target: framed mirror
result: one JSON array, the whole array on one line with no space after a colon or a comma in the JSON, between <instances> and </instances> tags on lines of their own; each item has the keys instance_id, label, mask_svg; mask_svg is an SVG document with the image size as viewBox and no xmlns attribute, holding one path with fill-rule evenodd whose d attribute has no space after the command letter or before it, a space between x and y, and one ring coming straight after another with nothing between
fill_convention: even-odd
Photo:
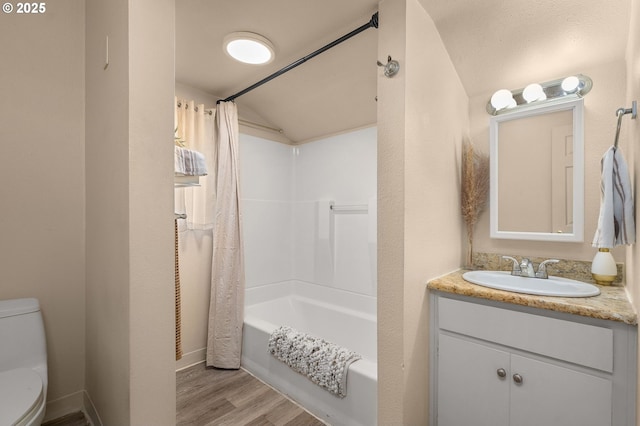
<instances>
[{"instance_id":1,"label":"framed mirror","mask_svg":"<svg viewBox=\"0 0 640 426\"><path fill-rule=\"evenodd\" d=\"M537 105L492 117L490 123L490 238L547 241L583 242L584 234L584 170L583 99L575 97Z\"/></svg>"}]
</instances>

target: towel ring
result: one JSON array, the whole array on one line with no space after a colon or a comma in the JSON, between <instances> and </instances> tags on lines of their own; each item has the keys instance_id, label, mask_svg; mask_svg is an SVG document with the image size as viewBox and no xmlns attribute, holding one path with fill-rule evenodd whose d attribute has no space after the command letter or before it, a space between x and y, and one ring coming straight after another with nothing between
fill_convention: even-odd
<instances>
[{"instance_id":1,"label":"towel ring","mask_svg":"<svg viewBox=\"0 0 640 426\"><path fill-rule=\"evenodd\" d=\"M633 100L632 103L632 107L627 109L623 108L619 108L616 112L617 118L618 116L617 126L614 143L614 147L617 148L618 144L619 135L621 126L622 117L627 114L632 114L631 118L636 120L637 114L637 101Z\"/></svg>"}]
</instances>

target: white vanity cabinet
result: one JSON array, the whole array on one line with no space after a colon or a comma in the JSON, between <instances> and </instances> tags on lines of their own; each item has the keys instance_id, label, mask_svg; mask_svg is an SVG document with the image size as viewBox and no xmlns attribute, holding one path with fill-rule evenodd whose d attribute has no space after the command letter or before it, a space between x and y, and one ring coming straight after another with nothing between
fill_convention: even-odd
<instances>
[{"instance_id":1,"label":"white vanity cabinet","mask_svg":"<svg viewBox=\"0 0 640 426\"><path fill-rule=\"evenodd\" d=\"M431 426L542 426L635 426L636 374L636 328L625 324L484 300L433 292L431 296Z\"/></svg>"}]
</instances>

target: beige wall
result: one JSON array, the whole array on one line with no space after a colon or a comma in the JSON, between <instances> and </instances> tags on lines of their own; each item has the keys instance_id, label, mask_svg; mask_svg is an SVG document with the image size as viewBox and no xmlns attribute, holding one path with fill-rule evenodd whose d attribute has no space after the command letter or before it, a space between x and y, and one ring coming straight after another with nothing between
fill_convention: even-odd
<instances>
[{"instance_id":1,"label":"beige wall","mask_svg":"<svg viewBox=\"0 0 640 426\"><path fill-rule=\"evenodd\" d=\"M377 170L378 236L377 270L378 290L377 301L378 343L378 424L403 424L404 386L403 354L404 264L404 235L405 173L404 168L405 146L405 101L406 73L403 69L391 79L378 76L378 163ZM379 8L380 20L378 32L378 57L384 57L390 54L401 64L405 64L406 38L406 2L386 0L381 2Z\"/></svg>"},{"instance_id":2,"label":"beige wall","mask_svg":"<svg viewBox=\"0 0 640 426\"><path fill-rule=\"evenodd\" d=\"M615 111L625 104L625 62L606 63L586 69L575 69L570 72L586 74L593 79L593 89L584 98L585 193L584 214L585 218L584 239L582 243L561 243L491 239L489 235L489 220L488 207L482 215L475 231L474 251L514 255L536 256L552 258L583 260L590 261L596 253L591 244L598 220L600 200L600 160L605 151L612 145L615 133L616 121ZM485 106L492 93L486 93L470 99L469 115L471 123L470 138L477 146L488 152L489 142L489 122L490 116L486 113ZM624 262L624 248L617 248L612 251L617 261ZM547 81L563 77L556 75L539 75L539 81ZM624 126L621 133L621 141L625 141L629 127ZM500 78L496 75L496 89L501 86ZM620 146L626 153L627 147L621 142ZM533 197L538 189L533 188L531 192ZM522 86L530 83L523 81Z\"/></svg>"},{"instance_id":3,"label":"beige wall","mask_svg":"<svg viewBox=\"0 0 640 426\"><path fill-rule=\"evenodd\" d=\"M174 0L128 2L127 0L87 2L86 37L87 119L86 123L87 247L87 375L86 386L104 425L148 424L161 425L175 424L175 383L173 349L174 330L173 315L173 205L172 165L174 57ZM105 38L109 35L109 65L105 70Z\"/></svg>"},{"instance_id":4,"label":"beige wall","mask_svg":"<svg viewBox=\"0 0 640 426\"><path fill-rule=\"evenodd\" d=\"M201 90L185 84L175 81L175 95L180 99L190 100L194 100L196 104L205 104L205 109L214 108L217 100L221 98L214 95L208 93Z\"/></svg>"},{"instance_id":5,"label":"beige wall","mask_svg":"<svg viewBox=\"0 0 640 426\"><path fill-rule=\"evenodd\" d=\"M85 317L84 296L84 211L85 207L84 182L84 2L76 0L59 0L47 3L47 12L41 15L0 14L0 94L0 115L2 119L0 130L3 152L0 156L1 199L0 230L1 237L0 250L0 299L27 297L36 297L40 300L46 329L49 376L48 402L60 399L83 390L85 354L84 335Z\"/></svg>"},{"instance_id":6,"label":"beige wall","mask_svg":"<svg viewBox=\"0 0 640 426\"><path fill-rule=\"evenodd\" d=\"M432 20L416 0L384 2L380 3L379 57L390 55L401 63L401 72L391 79L380 77L378 88L378 203L379 209L378 250L378 351L379 373L378 402L379 424L428 424L428 371L429 355L428 338L429 322L426 283L429 279L459 268L461 260L461 225L459 205L459 159L461 142L468 129L468 99Z\"/></svg>"},{"instance_id":7,"label":"beige wall","mask_svg":"<svg viewBox=\"0 0 640 426\"><path fill-rule=\"evenodd\" d=\"M637 1L631 4L631 22L629 36L629 43L627 51L627 94L624 108L631 107L631 102L640 100L640 5ZM627 161L633 183L636 208L636 228L640 236L640 208L638 202L638 170L640 170L640 127L640 119L632 120L629 114L623 118L623 126L629 130L627 139L621 140L620 144L627 154ZM640 311L640 266L640 251L637 244L628 247L626 259L628 279L627 287L632 298L637 311Z\"/></svg>"},{"instance_id":8,"label":"beige wall","mask_svg":"<svg viewBox=\"0 0 640 426\"><path fill-rule=\"evenodd\" d=\"M87 375L86 388L105 424L128 424L129 404L129 254L128 153L129 147L128 118L128 41L126 27L127 1L122 0L109 3L96 1L87 3L86 67L87 89L86 153L87 215L87 300ZM109 68L103 71L104 59L105 34L109 34Z\"/></svg>"},{"instance_id":9,"label":"beige wall","mask_svg":"<svg viewBox=\"0 0 640 426\"><path fill-rule=\"evenodd\" d=\"M128 75L127 0L110 2L96 1L87 3L86 26L86 91L86 148L87 224L86 251L87 367L86 388L104 424L129 424L129 290L129 249L128 245L129 221L128 187L129 183L128 162ZM109 49L110 63L107 70L103 70L105 54L105 34L109 34Z\"/></svg>"},{"instance_id":10,"label":"beige wall","mask_svg":"<svg viewBox=\"0 0 640 426\"><path fill-rule=\"evenodd\" d=\"M625 104L620 106L629 108L633 100L640 101L640 3L632 1L630 27L627 50L626 78L627 86ZM623 127L628 129L628 138L620 142L627 155L626 159L629 166L633 183L636 208L636 228L640 231L640 209L638 203L638 170L640 170L640 127L640 119L632 120L628 114L623 119ZM637 312L640 311L640 266L640 250L637 243L629 247L626 251L627 279L627 288ZM640 406L640 395L636 408L637 413ZM637 424L640 425L640 416L637 415ZM640 368L640 356L637 362ZM640 389L640 379L638 383Z\"/></svg>"},{"instance_id":11,"label":"beige wall","mask_svg":"<svg viewBox=\"0 0 640 426\"><path fill-rule=\"evenodd\" d=\"M175 38L175 0L138 0L129 2L129 210L130 232L129 236L130 274L129 292L130 296L130 383L131 401L130 421L132 425L174 425L176 416L175 345L174 243L173 175L174 153L173 135L175 64L174 48Z\"/></svg>"}]
</instances>

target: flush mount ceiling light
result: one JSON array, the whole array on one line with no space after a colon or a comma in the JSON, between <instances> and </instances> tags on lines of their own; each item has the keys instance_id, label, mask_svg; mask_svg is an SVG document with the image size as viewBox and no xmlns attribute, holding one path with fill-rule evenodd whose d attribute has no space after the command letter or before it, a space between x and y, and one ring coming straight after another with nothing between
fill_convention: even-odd
<instances>
[{"instance_id":1,"label":"flush mount ceiling light","mask_svg":"<svg viewBox=\"0 0 640 426\"><path fill-rule=\"evenodd\" d=\"M530 84L523 89L512 90L502 89L495 92L487 104L486 109L490 115L495 115L516 109L537 105L566 97L582 97L588 93L591 89L593 84L591 79L587 76L580 74L539 84L535 83Z\"/></svg>"},{"instance_id":2,"label":"flush mount ceiling light","mask_svg":"<svg viewBox=\"0 0 640 426\"><path fill-rule=\"evenodd\" d=\"M223 45L224 51L234 59L247 64L265 64L270 62L274 59L275 53L273 44L267 39L259 34L248 32L235 32L228 35L224 38Z\"/></svg>"}]
</instances>

